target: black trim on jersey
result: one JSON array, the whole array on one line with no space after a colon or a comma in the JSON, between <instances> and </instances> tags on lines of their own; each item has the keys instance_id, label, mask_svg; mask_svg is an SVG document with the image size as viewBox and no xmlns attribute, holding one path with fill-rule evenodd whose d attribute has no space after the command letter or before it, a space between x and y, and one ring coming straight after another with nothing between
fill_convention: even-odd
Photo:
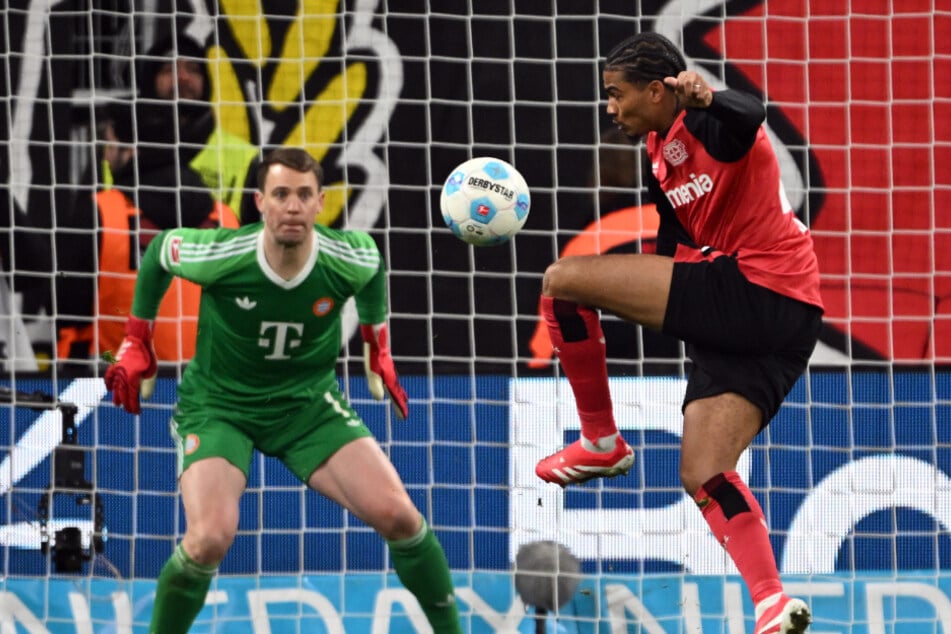
<instances>
[{"instance_id":1,"label":"black trim on jersey","mask_svg":"<svg viewBox=\"0 0 951 634\"><path fill-rule=\"evenodd\" d=\"M727 163L736 161L744 157L754 144L756 135L766 116L766 111L762 102L750 94L735 90L714 91L712 102L707 109L688 109L684 121L685 128L699 140L710 156L720 162Z\"/></svg>"},{"instance_id":2,"label":"black trim on jersey","mask_svg":"<svg viewBox=\"0 0 951 634\"><path fill-rule=\"evenodd\" d=\"M644 181L647 185L649 199L654 203L660 220L656 239L656 254L672 257L676 254L677 244L683 244L695 248L699 248L689 235L678 218L675 211L660 186L659 182L653 174L650 166L651 162L649 157L642 161L645 167Z\"/></svg>"}]
</instances>

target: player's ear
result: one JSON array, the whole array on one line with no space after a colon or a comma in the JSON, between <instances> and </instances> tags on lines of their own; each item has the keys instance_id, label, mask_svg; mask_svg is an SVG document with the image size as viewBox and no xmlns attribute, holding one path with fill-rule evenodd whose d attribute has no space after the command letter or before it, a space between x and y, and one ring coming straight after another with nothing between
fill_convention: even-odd
<instances>
[{"instance_id":1,"label":"player's ear","mask_svg":"<svg viewBox=\"0 0 951 634\"><path fill-rule=\"evenodd\" d=\"M263 212L263 206L264 194L260 190L256 190L254 193L255 204L259 212Z\"/></svg>"},{"instance_id":2,"label":"player's ear","mask_svg":"<svg viewBox=\"0 0 951 634\"><path fill-rule=\"evenodd\" d=\"M674 79L673 86L665 81L667 80L651 80L649 87L655 99L659 101L664 98L664 97L668 91L674 91L676 87L676 79Z\"/></svg>"}]
</instances>

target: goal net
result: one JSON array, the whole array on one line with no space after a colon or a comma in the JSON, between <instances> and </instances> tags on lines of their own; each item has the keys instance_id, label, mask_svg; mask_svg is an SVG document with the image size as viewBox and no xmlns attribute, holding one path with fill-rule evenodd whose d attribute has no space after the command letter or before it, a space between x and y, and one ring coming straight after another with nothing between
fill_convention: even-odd
<instances>
[{"instance_id":1,"label":"goal net","mask_svg":"<svg viewBox=\"0 0 951 634\"><path fill-rule=\"evenodd\" d=\"M609 49L640 29L669 36L714 89L741 89L762 97L788 200L813 235L822 275L825 324L809 370L740 462L739 471L763 506L786 591L811 603L815 633L890 634L951 632L951 256L951 91L941 79L951 70L951 5L913 0L863 3L779 0L593 2L348 0L277 2L156 0L48 1L9 0L0 19L3 161L0 303L0 466L1 630L20 632L145 632L158 573L185 531L168 422L182 370L193 352L196 290L173 285L159 315L161 370L157 391L138 419L113 406L102 382L103 357L118 346L142 247L164 226L235 226L255 221L253 169L264 151L281 145L303 146L322 162L328 198L320 224L370 231L387 260L392 351L410 398L410 419L401 423L370 396L363 374L354 310L346 310L339 379L350 400L385 449L447 552L467 632L609 632L739 634L753 630L753 606L741 579L679 483L678 459L683 391L689 366L679 342L604 314L615 417L637 456L630 474L563 490L534 476L534 463L578 436L572 393L556 362L538 307L543 271L560 256L654 251L658 218L641 184L642 146L618 134L605 107L600 68ZM242 503L239 531L192 632L426 632L428 625L392 571L386 545L369 527L302 486L280 463L257 455ZM445 228L437 201L451 168L475 156L495 156L516 165L532 190L530 219L514 241L494 247L470 248ZM164 62L177 53L203 81L194 94L179 81L169 100L158 87ZM520 574L570 587L549 611L520 592ZM567 556L543 570L518 570L522 550L551 541ZM190 200L210 192L218 204L197 210Z\"/></svg>"}]
</instances>

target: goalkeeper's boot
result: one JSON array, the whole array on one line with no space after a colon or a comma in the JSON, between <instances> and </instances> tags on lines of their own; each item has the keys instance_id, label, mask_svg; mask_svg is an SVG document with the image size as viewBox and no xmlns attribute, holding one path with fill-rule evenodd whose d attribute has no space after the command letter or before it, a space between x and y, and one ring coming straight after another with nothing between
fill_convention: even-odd
<instances>
[{"instance_id":1,"label":"goalkeeper's boot","mask_svg":"<svg viewBox=\"0 0 951 634\"><path fill-rule=\"evenodd\" d=\"M800 634L805 633L811 621L811 615L808 606L801 599L791 598L781 593L777 593L763 600L755 608L756 619L755 634Z\"/></svg>"},{"instance_id":2,"label":"goalkeeper's boot","mask_svg":"<svg viewBox=\"0 0 951 634\"><path fill-rule=\"evenodd\" d=\"M579 484L591 479L601 477L613 477L626 474L634 463L634 451L618 434L613 450L605 452L591 451L584 446L584 441L580 439L561 450L539 461L535 470L538 477L545 481L565 486L569 484Z\"/></svg>"}]
</instances>

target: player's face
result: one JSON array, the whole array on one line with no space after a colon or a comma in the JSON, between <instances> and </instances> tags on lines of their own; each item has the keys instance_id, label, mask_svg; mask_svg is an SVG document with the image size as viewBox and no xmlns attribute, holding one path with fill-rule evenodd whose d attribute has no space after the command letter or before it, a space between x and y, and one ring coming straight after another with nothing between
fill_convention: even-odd
<instances>
[{"instance_id":1,"label":"player's face","mask_svg":"<svg viewBox=\"0 0 951 634\"><path fill-rule=\"evenodd\" d=\"M653 130L663 130L670 125L667 114L669 109L662 105L667 96L667 92L662 83L658 81L634 83L629 82L622 71L604 70L603 75L603 85L608 98L607 112L621 132L632 138L637 138Z\"/></svg>"},{"instance_id":2,"label":"player's face","mask_svg":"<svg viewBox=\"0 0 951 634\"><path fill-rule=\"evenodd\" d=\"M314 172L299 172L280 164L270 165L265 183L264 192L256 192L256 201L265 224L265 231L281 246L295 246L303 243L309 239L317 216L323 208L324 192L320 190Z\"/></svg>"}]
</instances>

